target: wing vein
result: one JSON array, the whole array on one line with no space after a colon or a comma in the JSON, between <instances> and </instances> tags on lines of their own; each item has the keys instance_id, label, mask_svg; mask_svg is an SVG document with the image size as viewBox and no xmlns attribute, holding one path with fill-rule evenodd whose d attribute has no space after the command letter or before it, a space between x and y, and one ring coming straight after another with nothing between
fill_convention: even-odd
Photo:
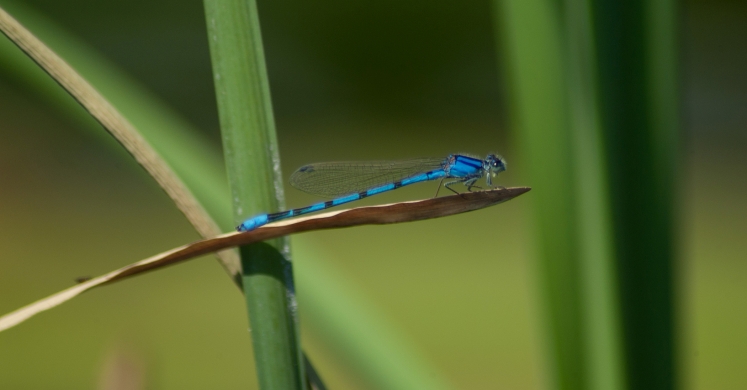
<instances>
[{"instance_id":1,"label":"wing vein","mask_svg":"<svg viewBox=\"0 0 747 390\"><path fill-rule=\"evenodd\" d=\"M309 164L301 167L291 175L290 182L295 188L311 194L327 197L335 197L365 191L372 188L402 180L409 177L436 169L442 168L445 162L445 158L423 158L417 159L394 161L342 162L329 162Z\"/></svg>"}]
</instances>

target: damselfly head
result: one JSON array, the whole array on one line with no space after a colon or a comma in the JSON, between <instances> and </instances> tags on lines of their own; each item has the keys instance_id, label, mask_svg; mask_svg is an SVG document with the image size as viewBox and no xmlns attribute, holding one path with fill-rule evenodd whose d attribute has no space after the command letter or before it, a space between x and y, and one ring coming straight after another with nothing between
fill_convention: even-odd
<instances>
[{"instance_id":1,"label":"damselfly head","mask_svg":"<svg viewBox=\"0 0 747 390\"><path fill-rule=\"evenodd\" d=\"M485 169L487 169L490 173L495 174L499 173L506 170L507 168L506 162L504 158L498 155L493 154L489 154L484 161Z\"/></svg>"}]
</instances>

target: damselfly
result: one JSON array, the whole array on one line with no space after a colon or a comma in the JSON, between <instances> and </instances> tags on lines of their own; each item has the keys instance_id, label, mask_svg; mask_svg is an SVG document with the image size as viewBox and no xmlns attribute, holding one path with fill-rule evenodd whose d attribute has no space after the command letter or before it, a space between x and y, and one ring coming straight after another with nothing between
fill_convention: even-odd
<instances>
[{"instance_id":1,"label":"damselfly","mask_svg":"<svg viewBox=\"0 0 747 390\"><path fill-rule=\"evenodd\" d=\"M458 194L451 186L460 182L470 191L474 188L478 188L475 183L484 176L489 187L494 188L492 180L498 173L506 170L506 162L502 157L492 154L483 159L457 154L452 154L445 158L429 158L394 161L346 162L329 162L304 165L291 175L290 182L294 187L308 193L336 199L300 208L274 213L261 214L248 219L237 227L238 231L250 231L269 223L322 210L416 183L441 179L435 196L443 185L447 189ZM445 183L444 179L454 179Z\"/></svg>"}]
</instances>

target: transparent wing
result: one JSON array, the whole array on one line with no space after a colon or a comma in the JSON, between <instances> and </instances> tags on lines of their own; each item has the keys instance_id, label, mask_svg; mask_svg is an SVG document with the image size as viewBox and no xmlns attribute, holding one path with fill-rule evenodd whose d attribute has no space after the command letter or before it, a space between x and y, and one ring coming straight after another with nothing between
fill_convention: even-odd
<instances>
[{"instance_id":1,"label":"transparent wing","mask_svg":"<svg viewBox=\"0 0 747 390\"><path fill-rule=\"evenodd\" d=\"M294 187L308 193L326 197L333 197L360 192L382 185L395 182L425 172L441 168L445 162L445 158L424 158L396 161L341 162L330 162L309 164L301 167L291 175L290 182Z\"/></svg>"}]
</instances>

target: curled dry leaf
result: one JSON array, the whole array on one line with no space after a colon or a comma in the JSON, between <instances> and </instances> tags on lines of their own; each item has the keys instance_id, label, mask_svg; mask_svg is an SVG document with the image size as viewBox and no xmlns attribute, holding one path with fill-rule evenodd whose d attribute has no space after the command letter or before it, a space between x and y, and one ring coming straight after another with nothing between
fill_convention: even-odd
<instances>
[{"instance_id":1,"label":"curled dry leaf","mask_svg":"<svg viewBox=\"0 0 747 390\"><path fill-rule=\"evenodd\" d=\"M59 305L92 288L117 281L132 276L206 254L291 234L315 230L348 227L371 224L384 224L415 221L452 215L480 209L504 202L529 191L528 187L510 188L476 192L430 199L374 206L361 207L309 216L273 223L252 231L242 233L234 232L199 241L164 252L95 278L88 280L8 314L0 318L0 331L10 328L41 312Z\"/></svg>"},{"instance_id":2,"label":"curled dry leaf","mask_svg":"<svg viewBox=\"0 0 747 390\"><path fill-rule=\"evenodd\" d=\"M211 237L220 233L219 227L211 218L182 181L132 124L103 96L74 69L10 15L0 7L0 31L4 34L31 58L77 101L118 141L153 178L172 200L202 237ZM235 278L240 272L240 260L234 252L226 251L218 254L221 263L228 273Z\"/></svg>"}]
</instances>

